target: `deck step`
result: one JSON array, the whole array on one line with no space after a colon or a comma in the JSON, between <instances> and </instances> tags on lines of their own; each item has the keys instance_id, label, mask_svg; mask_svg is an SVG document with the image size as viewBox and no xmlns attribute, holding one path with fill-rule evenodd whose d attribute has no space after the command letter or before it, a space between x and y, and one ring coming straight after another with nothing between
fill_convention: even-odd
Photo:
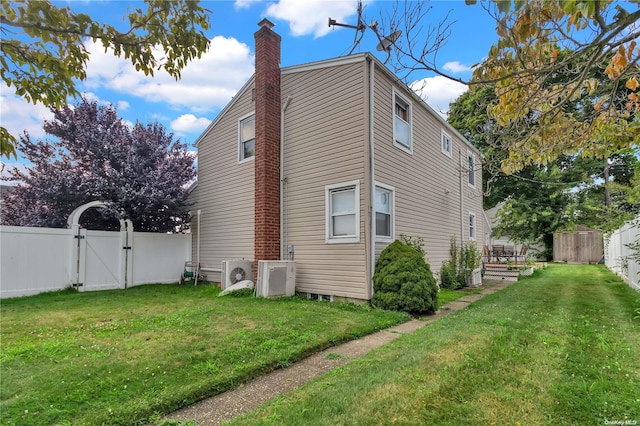
<instances>
[{"instance_id":1,"label":"deck step","mask_svg":"<svg viewBox=\"0 0 640 426\"><path fill-rule=\"evenodd\" d=\"M506 282L516 282L518 281L518 277L506 276L501 276L497 275L493 276L489 275L485 275L484 277L483 275L483 282L499 281Z\"/></svg>"},{"instance_id":2,"label":"deck step","mask_svg":"<svg viewBox=\"0 0 640 426\"><path fill-rule=\"evenodd\" d=\"M518 281L519 275L519 269L510 269L508 265L504 264L485 264L485 269L483 277L483 280L490 281L501 281L514 282Z\"/></svg>"}]
</instances>

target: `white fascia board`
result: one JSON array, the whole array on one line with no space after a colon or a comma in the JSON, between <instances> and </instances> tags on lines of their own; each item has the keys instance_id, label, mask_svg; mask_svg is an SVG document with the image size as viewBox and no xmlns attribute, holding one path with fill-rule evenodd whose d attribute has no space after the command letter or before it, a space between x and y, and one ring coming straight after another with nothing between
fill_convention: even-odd
<instances>
[{"instance_id":1,"label":"white fascia board","mask_svg":"<svg viewBox=\"0 0 640 426\"><path fill-rule=\"evenodd\" d=\"M297 65L282 68L281 72L283 75L295 73L315 70L332 67L356 63L364 61L368 54L364 53L340 57Z\"/></svg>"}]
</instances>

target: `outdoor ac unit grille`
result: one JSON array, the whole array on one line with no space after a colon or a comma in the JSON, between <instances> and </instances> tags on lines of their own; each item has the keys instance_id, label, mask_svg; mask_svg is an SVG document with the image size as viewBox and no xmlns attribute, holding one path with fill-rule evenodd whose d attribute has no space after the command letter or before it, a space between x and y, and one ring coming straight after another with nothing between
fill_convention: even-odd
<instances>
[{"instance_id":1,"label":"outdoor ac unit grille","mask_svg":"<svg viewBox=\"0 0 640 426\"><path fill-rule=\"evenodd\" d=\"M247 273L245 269L238 267L237 267L233 269L229 275L231 285L232 284L236 284L237 282L245 280L246 278Z\"/></svg>"},{"instance_id":2,"label":"outdoor ac unit grille","mask_svg":"<svg viewBox=\"0 0 640 426\"><path fill-rule=\"evenodd\" d=\"M253 281L253 260L226 260L222 262L222 267L221 286L223 290L241 281L248 280Z\"/></svg>"},{"instance_id":3,"label":"outdoor ac unit grille","mask_svg":"<svg viewBox=\"0 0 640 426\"><path fill-rule=\"evenodd\" d=\"M256 295L262 297L272 297L293 296L295 292L295 276L296 270L294 261L259 261L259 270L258 283L256 287Z\"/></svg>"}]
</instances>

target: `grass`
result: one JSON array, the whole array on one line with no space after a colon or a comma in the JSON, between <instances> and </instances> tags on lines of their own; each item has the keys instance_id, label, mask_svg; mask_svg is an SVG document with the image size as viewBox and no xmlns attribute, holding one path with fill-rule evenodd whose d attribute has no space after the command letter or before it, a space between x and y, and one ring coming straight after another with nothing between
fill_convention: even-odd
<instances>
[{"instance_id":1,"label":"grass","mask_svg":"<svg viewBox=\"0 0 640 426\"><path fill-rule=\"evenodd\" d=\"M640 296L602 266L553 265L471 305L467 309L454 313L378 349L230 423L235 425L275 424L290 425L504 425L575 425L638 424L640 420L640 315Z\"/></svg>"},{"instance_id":2,"label":"grass","mask_svg":"<svg viewBox=\"0 0 640 426\"><path fill-rule=\"evenodd\" d=\"M4 425L24 425L143 424L178 408L237 386L243 382L332 345L408 320L407 315L343 303L322 303L295 298L266 300L247 297L216 297L220 290L212 285L185 286L169 285L152 285L113 291L78 293L70 291L0 301L1 348L0 423Z\"/></svg>"},{"instance_id":3,"label":"grass","mask_svg":"<svg viewBox=\"0 0 640 426\"><path fill-rule=\"evenodd\" d=\"M480 288L466 288L458 290L454 290L443 288L441 288L438 294L438 308L448 303L456 300L465 296L481 293L482 289Z\"/></svg>"}]
</instances>

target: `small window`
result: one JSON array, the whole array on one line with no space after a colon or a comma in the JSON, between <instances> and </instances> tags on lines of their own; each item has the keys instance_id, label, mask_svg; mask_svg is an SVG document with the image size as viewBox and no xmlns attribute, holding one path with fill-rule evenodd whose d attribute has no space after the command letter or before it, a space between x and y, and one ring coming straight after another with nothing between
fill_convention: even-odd
<instances>
[{"instance_id":1,"label":"small window","mask_svg":"<svg viewBox=\"0 0 640 426\"><path fill-rule=\"evenodd\" d=\"M450 157L452 156L452 140L449 134L448 134L443 130L442 129L441 136L441 149L444 154Z\"/></svg>"},{"instance_id":2,"label":"small window","mask_svg":"<svg viewBox=\"0 0 640 426\"><path fill-rule=\"evenodd\" d=\"M469 186L474 187L475 187L475 158L473 154L472 153L468 153L467 160L468 178L468 182Z\"/></svg>"},{"instance_id":3,"label":"small window","mask_svg":"<svg viewBox=\"0 0 640 426\"><path fill-rule=\"evenodd\" d=\"M376 236L378 241L393 241L394 233L394 225L393 221L394 211L394 188L381 184L377 184L375 190L375 202L374 202L376 221Z\"/></svg>"},{"instance_id":4,"label":"small window","mask_svg":"<svg viewBox=\"0 0 640 426\"><path fill-rule=\"evenodd\" d=\"M476 240L476 215L470 212L469 217L469 239L472 240Z\"/></svg>"},{"instance_id":5,"label":"small window","mask_svg":"<svg viewBox=\"0 0 640 426\"><path fill-rule=\"evenodd\" d=\"M239 163L253 158L255 154L255 115L252 114L239 120Z\"/></svg>"},{"instance_id":6,"label":"small window","mask_svg":"<svg viewBox=\"0 0 640 426\"><path fill-rule=\"evenodd\" d=\"M359 181L354 181L341 184L326 186L326 243L344 243L359 242Z\"/></svg>"},{"instance_id":7,"label":"small window","mask_svg":"<svg viewBox=\"0 0 640 426\"><path fill-rule=\"evenodd\" d=\"M394 91L393 96L394 114L393 129L394 145L395 145L410 153L412 152L412 127L411 122L412 118L411 103L402 97Z\"/></svg>"}]
</instances>

